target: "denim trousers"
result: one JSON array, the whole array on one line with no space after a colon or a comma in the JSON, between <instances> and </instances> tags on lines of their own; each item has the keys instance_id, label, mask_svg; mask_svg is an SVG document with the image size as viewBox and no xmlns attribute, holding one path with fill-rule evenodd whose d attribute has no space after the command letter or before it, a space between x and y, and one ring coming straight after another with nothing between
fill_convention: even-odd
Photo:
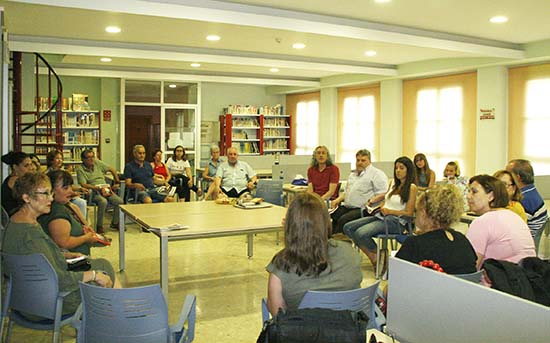
<instances>
[{"instance_id":1,"label":"denim trousers","mask_svg":"<svg viewBox=\"0 0 550 343\"><path fill-rule=\"evenodd\" d=\"M373 238L374 238L379 234L385 233L385 225L388 224L388 234L400 234L406 227L399 222L399 217L393 216L388 216L383 219L378 216L368 216L370 217L365 217L346 223L343 228L344 233L353 240L356 245L362 248L365 248L370 251L376 251L377 247L376 243Z\"/></svg>"}]
</instances>

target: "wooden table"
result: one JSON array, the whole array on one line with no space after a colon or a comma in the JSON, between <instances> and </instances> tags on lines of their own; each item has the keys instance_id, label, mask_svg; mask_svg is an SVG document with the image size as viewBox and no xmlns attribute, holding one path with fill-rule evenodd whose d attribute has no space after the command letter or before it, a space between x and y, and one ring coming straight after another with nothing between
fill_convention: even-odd
<instances>
[{"instance_id":1,"label":"wooden table","mask_svg":"<svg viewBox=\"0 0 550 343\"><path fill-rule=\"evenodd\" d=\"M248 257L251 258L253 254L253 234L278 231L282 229L281 225L282 219L286 214L286 208L277 206L257 209L241 209L228 205L219 205L212 201L199 201L201 202L142 204L132 204L120 205L119 259L119 270L125 270L125 236L124 229L125 217L127 216L147 230L169 226L174 223L189 226L189 229L162 232L151 230L159 238L160 248L160 263L161 285L164 295L168 296L168 242L173 241L246 234L248 239Z\"/></svg>"}]
</instances>

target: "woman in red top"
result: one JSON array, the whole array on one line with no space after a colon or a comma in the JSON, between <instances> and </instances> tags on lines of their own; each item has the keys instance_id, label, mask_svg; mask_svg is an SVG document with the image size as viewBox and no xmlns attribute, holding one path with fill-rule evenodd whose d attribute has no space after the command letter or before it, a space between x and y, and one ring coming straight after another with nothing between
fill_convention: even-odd
<instances>
[{"instance_id":1,"label":"woman in red top","mask_svg":"<svg viewBox=\"0 0 550 343\"><path fill-rule=\"evenodd\" d=\"M168 186L171 175L166 166L162 161L162 157L163 153L160 149L155 149L152 155L153 161L151 165L154 174L153 179L153 183L158 186Z\"/></svg>"}]
</instances>

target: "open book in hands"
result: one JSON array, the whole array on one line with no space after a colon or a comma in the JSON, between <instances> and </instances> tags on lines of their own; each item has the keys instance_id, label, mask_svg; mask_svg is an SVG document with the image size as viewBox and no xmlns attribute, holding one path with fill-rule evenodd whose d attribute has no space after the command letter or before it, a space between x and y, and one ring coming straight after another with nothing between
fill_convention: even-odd
<instances>
[{"instance_id":1,"label":"open book in hands","mask_svg":"<svg viewBox=\"0 0 550 343\"><path fill-rule=\"evenodd\" d=\"M369 206L367 203L366 208L365 212L367 213L367 214L372 216L373 215L380 211L382 206L382 203L377 203L379 204Z\"/></svg>"}]
</instances>

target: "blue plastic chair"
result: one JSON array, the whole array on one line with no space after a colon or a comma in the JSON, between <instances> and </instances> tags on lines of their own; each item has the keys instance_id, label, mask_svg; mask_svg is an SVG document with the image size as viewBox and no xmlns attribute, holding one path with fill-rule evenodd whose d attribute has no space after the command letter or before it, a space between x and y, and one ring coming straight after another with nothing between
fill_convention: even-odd
<instances>
[{"instance_id":1,"label":"blue plastic chair","mask_svg":"<svg viewBox=\"0 0 550 343\"><path fill-rule=\"evenodd\" d=\"M61 338L60 331L61 327L71 323L73 314L62 316L64 298L73 292L59 291L57 274L43 254L19 255L4 254L3 256L8 276L0 328L0 337L2 337L5 318L9 320L6 339L9 342L13 322L24 327L37 330L53 330L53 343L59 342ZM29 314L45 318L41 321L31 321L20 313Z\"/></svg>"},{"instance_id":2,"label":"blue plastic chair","mask_svg":"<svg viewBox=\"0 0 550 343\"><path fill-rule=\"evenodd\" d=\"M381 264L386 263L385 258L381 258L381 251L387 251L389 245L393 251L397 249L397 243L402 244L408 237L413 235L414 229L413 221L413 217L407 216L398 216L407 222L407 233L391 234L389 233L387 219L391 217L397 217L390 215L388 216L384 216L385 232L375 236L377 239L377 259L375 275L376 279L384 278L384 272L382 272Z\"/></svg>"},{"instance_id":3,"label":"blue plastic chair","mask_svg":"<svg viewBox=\"0 0 550 343\"><path fill-rule=\"evenodd\" d=\"M480 270L472 273L462 274L453 274L453 276L472 282L480 284L483 274L483 270Z\"/></svg>"},{"instance_id":4,"label":"blue plastic chair","mask_svg":"<svg viewBox=\"0 0 550 343\"><path fill-rule=\"evenodd\" d=\"M84 343L92 343L115 342L120 343L159 342L170 342L187 343L193 341L196 315L196 297L192 295L187 295L179 320L176 324L170 326L168 322L168 308L159 285L120 289L104 288L89 284L80 283L82 302L75 318L80 318L80 313L82 319L75 319L74 325L77 329L77 342ZM187 321L187 327L183 326Z\"/></svg>"},{"instance_id":5,"label":"blue plastic chair","mask_svg":"<svg viewBox=\"0 0 550 343\"><path fill-rule=\"evenodd\" d=\"M299 309L306 308L321 308L337 310L363 311L369 318L368 329L374 328L380 331L385 322L385 317L376 304L377 292L380 281L376 281L374 284L368 287L345 291L315 291L311 290L306 292L299 305ZM262 299L262 318L264 322L270 318L266 299Z\"/></svg>"}]
</instances>

